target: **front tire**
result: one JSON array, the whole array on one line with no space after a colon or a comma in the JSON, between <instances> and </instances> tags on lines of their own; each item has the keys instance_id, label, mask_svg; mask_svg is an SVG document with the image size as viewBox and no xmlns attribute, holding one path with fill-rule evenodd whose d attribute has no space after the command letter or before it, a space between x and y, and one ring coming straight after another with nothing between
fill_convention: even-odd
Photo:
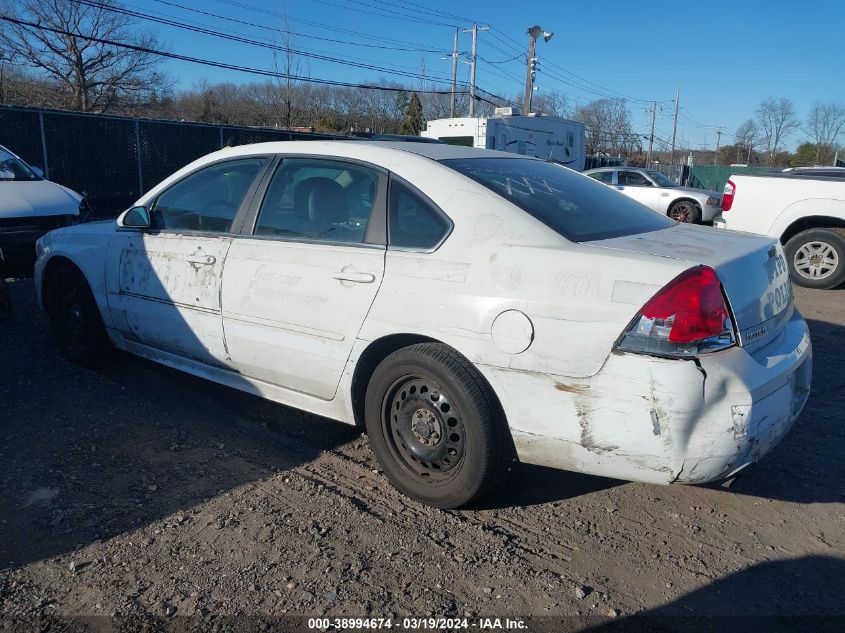
<instances>
[{"instance_id":1,"label":"front tire","mask_svg":"<svg viewBox=\"0 0 845 633\"><path fill-rule=\"evenodd\" d=\"M809 229L796 234L786 244L784 248L791 276L794 282L802 286L817 289L832 289L845 282L845 237L830 229Z\"/></svg>"},{"instance_id":2,"label":"front tire","mask_svg":"<svg viewBox=\"0 0 845 633\"><path fill-rule=\"evenodd\" d=\"M461 507L480 497L498 482L505 468L509 443L506 423L490 387L469 361L447 346L436 343L424 343L400 349L381 362L371 377L366 393L365 410L366 425L371 447L391 483L402 493L425 504L444 509Z\"/></svg>"},{"instance_id":3,"label":"front tire","mask_svg":"<svg viewBox=\"0 0 845 633\"><path fill-rule=\"evenodd\" d=\"M678 222L696 224L700 223L701 219L701 209L694 202L687 200L682 200L672 204L668 212L669 217Z\"/></svg>"},{"instance_id":4,"label":"front tire","mask_svg":"<svg viewBox=\"0 0 845 633\"><path fill-rule=\"evenodd\" d=\"M89 367L100 365L108 358L112 349L96 302L86 279L78 270L70 266L64 266L56 270L48 281L46 303L52 329L61 353L72 362Z\"/></svg>"}]
</instances>

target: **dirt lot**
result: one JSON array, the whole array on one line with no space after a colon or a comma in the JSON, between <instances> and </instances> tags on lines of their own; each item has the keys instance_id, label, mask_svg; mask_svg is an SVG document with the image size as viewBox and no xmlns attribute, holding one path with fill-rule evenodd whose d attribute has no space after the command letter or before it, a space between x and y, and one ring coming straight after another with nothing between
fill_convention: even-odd
<instances>
[{"instance_id":1,"label":"dirt lot","mask_svg":"<svg viewBox=\"0 0 845 633\"><path fill-rule=\"evenodd\" d=\"M797 301L811 325L815 353L814 391L800 421L774 453L739 477L731 487L655 487L516 465L506 483L471 511L437 511L409 501L389 487L359 430L279 406L124 355L105 371L82 370L59 357L45 319L35 308L31 279L10 283L15 312L0 327L0 630L155 629L178 626L197 629L307 628L307 621L264 619L289 614L372 617L446 616L527 618L533 630L577 630L624 625L631 631L650 617L649 630L725 629L731 623L745 630L845 628L845 469L842 395L845 390L845 292L796 291Z\"/></svg>"}]
</instances>

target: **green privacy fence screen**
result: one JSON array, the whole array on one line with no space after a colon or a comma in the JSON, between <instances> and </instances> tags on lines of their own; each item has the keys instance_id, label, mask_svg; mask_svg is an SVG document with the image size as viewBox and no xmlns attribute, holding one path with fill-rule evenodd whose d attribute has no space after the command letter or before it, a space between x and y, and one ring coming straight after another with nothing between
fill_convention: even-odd
<instances>
[{"instance_id":1,"label":"green privacy fence screen","mask_svg":"<svg viewBox=\"0 0 845 633\"><path fill-rule=\"evenodd\" d=\"M729 177L733 174L753 174L780 171L775 168L767 167L736 167L709 165L695 165L691 168L689 186L720 192L722 192Z\"/></svg>"},{"instance_id":2,"label":"green privacy fence screen","mask_svg":"<svg viewBox=\"0 0 845 633\"><path fill-rule=\"evenodd\" d=\"M256 128L86 114L53 110L0 106L0 143L31 164L42 168L47 178L79 192L84 192L95 214L103 217L114 216L163 179L197 158L222 147L267 141L341 139L346 136Z\"/></svg>"}]
</instances>

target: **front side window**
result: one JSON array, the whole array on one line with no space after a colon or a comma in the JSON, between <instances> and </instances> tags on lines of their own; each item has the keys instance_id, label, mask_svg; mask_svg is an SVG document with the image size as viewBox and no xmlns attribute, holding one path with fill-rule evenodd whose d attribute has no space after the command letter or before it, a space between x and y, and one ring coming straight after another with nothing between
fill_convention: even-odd
<instances>
[{"instance_id":1,"label":"front side window","mask_svg":"<svg viewBox=\"0 0 845 633\"><path fill-rule=\"evenodd\" d=\"M652 186L651 181L644 175L638 172L624 171L620 171L618 174L618 185L623 186L647 187Z\"/></svg>"},{"instance_id":2,"label":"front side window","mask_svg":"<svg viewBox=\"0 0 845 633\"><path fill-rule=\"evenodd\" d=\"M355 164L329 160L292 158L283 160L273 176L261 206L254 231L256 235L357 243L364 242L370 216L377 199L380 175L375 170Z\"/></svg>"},{"instance_id":3,"label":"front side window","mask_svg":"<svg viewBox=\"0 0 845 633\"><path fill-rule=\"evenodd\" d=\"M654 231L674 226L675 222L665 216L646 207L589 178L583 176L567 168L543 161L517 158L473 158L442 160L442 164L455 170L494 192L539 220L564 237L575 242L598 240Z\"/></svg>"},{"instance_id":4,"label":"front side window","mask_svg":"<svg viewBox=\"0 0 845 633\"><path fill-rule=\"evenodd\" d=\"M162 230L213 232L231 232L234 219L255 179L266 162L265 158L256 157L227 161L205 167L181 180L159 195L152 209L151 218L151 228Z\"/></svg>"},{"instance_id":5,"label":"front side window","mask_svg":"<svg viewBox=\"0 0 845 633\"><path fill-rule=\"evenodd\" d=\"M436 247L450 231L451 226L444 216L421 196L399 181L392 179L390 185L389 208L389 244L393 247L410 248L427 250Z\"/></svg>"},{"instance_id":6,"label":"front side window","mask_svg":"<svg viewBox=\"0 0 845 633\"><path fill-rule=\"evenodd\" d=\"M667 188L673 188L677 186L669 177L660 172L655 171L651 171L647 173L653 181L657 183L657 186Z\"/></svg>"}]
</instances>

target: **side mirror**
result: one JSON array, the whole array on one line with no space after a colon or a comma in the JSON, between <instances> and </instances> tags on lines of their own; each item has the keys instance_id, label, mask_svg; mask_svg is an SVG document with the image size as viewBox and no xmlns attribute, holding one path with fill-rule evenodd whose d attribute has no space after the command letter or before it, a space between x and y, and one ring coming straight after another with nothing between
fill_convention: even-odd
<instances>
[{"instance_id":1,"label":"side mirror","mask_svg":"<svg viewBox=\"0 0 845 633\"><path fill-rule=\"evenodd\" d=\"M44 174L43 170L39 167L30 165L31 170L40 178L44 179Z\"/></svg>"},{"instance_id":2,"label":"side mirror","mask_svg":"<svg viewBox=\"0 0 845 633\"><path fill-rule=\"evenodd\" d=\"M143 206L137 206L129 209L120 216L117 221L119 226L127 228L151 228L151 220L149 210Z\"/></svg>"}]
</instances>

